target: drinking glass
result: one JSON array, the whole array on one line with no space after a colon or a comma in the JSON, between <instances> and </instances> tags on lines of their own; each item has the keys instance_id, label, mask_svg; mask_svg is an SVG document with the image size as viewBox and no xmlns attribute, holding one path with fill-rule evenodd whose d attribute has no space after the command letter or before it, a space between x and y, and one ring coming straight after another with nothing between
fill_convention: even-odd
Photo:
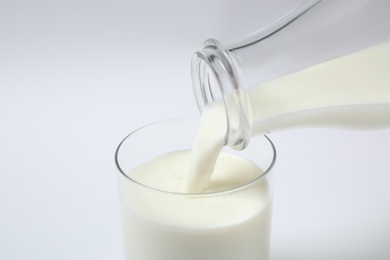
<instances>
[{"instance_id":1,"label":"drinking glass","mask_svg":"<svg viewBox=\"0 0 390 260\"><path fill-rule=\"evenodd\" d=\"M256 164L263 169L263 173L259 176L242 185L225 190L201 193L180 193L161 190L148 186L129 177L129 172L136 167L152 160L157 157L171 152L191 149L198 127L199 117L185 117L166 120L150 124L131 133L118 146L115 156L118 174L120 196L121 200L125 255L126 259L139 260L256 260L269 259L272 204L272 177L276 156L275 147L267 136L255 137L244 151L237 151L227 147L223 148L223 153L228 153L242 157Z\"/></svg>"}]
</instances>

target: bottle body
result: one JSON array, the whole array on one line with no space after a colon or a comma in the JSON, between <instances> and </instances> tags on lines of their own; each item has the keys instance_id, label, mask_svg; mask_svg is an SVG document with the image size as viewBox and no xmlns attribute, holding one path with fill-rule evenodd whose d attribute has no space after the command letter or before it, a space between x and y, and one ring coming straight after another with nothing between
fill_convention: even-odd
<instances>
[{"instance_id":1,"label":"bottle body","mask_svg":"<svg viewBox=\"0 0 390 260\"><path fill-rule=\"evenodd\" d=\"M224 102L228 124L227 137L227 144L238 149L245 147L251 136L293 127L317 125L364 127L368 126L379 127L390 109L385 105L390 103L390 81L386 68L390 68L389 46L390 36L390 22L386 10L390 10L390 1L370 1L324 0L322 1L305 1L272 25L235 44L225 47L214 40L206 41L202 50L195 54L193 61L193 85L198 105L201 109L209 103L220 99ZM358 110L366 111L367 120L356 118L349 123L344 119L359 114ZM379 111L384 111L380 121L368 120Z\"/></svg>"}]
</instances>

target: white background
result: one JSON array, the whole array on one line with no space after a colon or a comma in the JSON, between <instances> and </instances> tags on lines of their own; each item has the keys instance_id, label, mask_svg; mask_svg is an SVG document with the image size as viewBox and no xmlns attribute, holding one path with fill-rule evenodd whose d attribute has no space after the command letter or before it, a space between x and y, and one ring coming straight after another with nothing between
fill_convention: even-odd
<instances>
[{"instance_id":1,"label":"white background","mask_svg":"<svg viewBox=\"0 0 390 260\"><path fill-rule=\"evenodd\" d=\"M205 39L212 37L229 44L276 19L299 0L181 1L177 0L149 1L35 0L1 0L0 5L0 260L27 259L123 259L119 207L114 152L121 139L131 131L147 123L169 117L198 114L190 82L190 58ZM365 132L325 129L304 129L270 134L278 150L278 154L271 259L390 259L390 244L390 130Z\"/></svg>"}]
</instances>

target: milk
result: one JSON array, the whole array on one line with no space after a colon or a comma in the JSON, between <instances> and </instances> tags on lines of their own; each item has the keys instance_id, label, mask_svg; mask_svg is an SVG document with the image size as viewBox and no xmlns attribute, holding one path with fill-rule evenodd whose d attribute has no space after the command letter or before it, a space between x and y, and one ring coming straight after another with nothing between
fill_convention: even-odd
<instances>
[{"instance_id":1,"label":"milk","mask_svg":"<svg viewBox=\"0 0 390 260\"><path fill-rule=\"evenodd\" d=\"M187 169L187 172L185 182L185 192L190 193L203 192L208 187L213 170L220 152L225 145L226 129L227 123L225 113L225 108L220 101L211 104L203 111L196 138L193 145L191 155Z\"/></svg>"},{"instance_id":2,"label":"milk","mask_svg":"<svg viewBox=\"0 0 390 260\"><path fill-rule=\"evenodd\" d=\"M248 95L251 105L252 135L256 135L293 128L312 126L333 127L357 129L375 129L390 126L390 41L383 44L368 48L346 56L325 62L275 80L260 85L250 89Z\"/></svg>"},{"instance_id":3,"label":"milk","mask_svg":"<svg viewBox=\"0 0 390 260\"><path fill-rule=\"evenodd\" d=\"M250 108L247 115L252 125L252 135L259 135L282 130L314 126L363 129L375 129L390 126L390 42L359 51L355 53L319 64L272 81L256 86L248 90L248 97ZM222 101L216 101L207 106L203 111L199 131L193 149L190 169L186 185L186 192L201 192L208 186L208 182L212 175L213 165L220 151L225 144L226 124L224 105Z\"/></svg>"},{"instance_id":4,"label":"milk","mask_svg":"<svg viewBox=\"0 0 390 260\"><path fill-rule=\"evenodd\" d=\"M123 198L123 223L125 238L125 247L127 259L148 260L220 260L235 260L239 259L252 260L268 259L271 216L271 196L267 179L261 178L248 187L233 192L218 194L210 194L210 192L222 191L241 186L259 177L263 172L259 166L247 160L237 156L225 153L220 154L214 168L213 174L204 196L180 194L172 194L183 192L184 184L188 170L190 151L186 150L165 154L132 170L128 175L133 180L158 190L153 190L131 182L125 182Z\"/></svg>"}]
</instances>

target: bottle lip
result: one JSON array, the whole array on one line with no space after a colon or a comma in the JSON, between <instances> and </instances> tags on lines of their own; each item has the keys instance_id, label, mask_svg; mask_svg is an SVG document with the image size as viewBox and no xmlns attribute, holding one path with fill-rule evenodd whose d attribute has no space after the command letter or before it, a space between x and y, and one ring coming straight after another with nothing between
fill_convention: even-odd
<instances>
[{"instance_id":1,"label":"bottle lip","mask_svg":"<svg viewBox=\"0 0 390 260\"><path fill-rule=\"evenodd\" d=\"M224 103L227 122L227 131L225 141L226 145L239 150L245 148L249 141L251 135L250 131L249 108L249 100L245 91L242 86L242 74L236 60L232 55L232 51L227 49L215 39L210 39L205 41L201 50L195 53L192 59L192 83L194 94L199 110L202 111L208 104L222 99Z\"/></svg>"},{"instance_id":2,"label":"bottle lip","mask_svg":"<svg viewBox=\"0 0 390 260\"><path fill-rule=\"evenodd\" d=\"M231 62L229 61L224 52L224 49L218 41L213 39L209 39L203 43L202 49L194 54L192 61L192 84L196 101L200 112L208 104L222 98L226 88L238 88L238 84L232 76Z\"/></svg>"}]
</instances>

